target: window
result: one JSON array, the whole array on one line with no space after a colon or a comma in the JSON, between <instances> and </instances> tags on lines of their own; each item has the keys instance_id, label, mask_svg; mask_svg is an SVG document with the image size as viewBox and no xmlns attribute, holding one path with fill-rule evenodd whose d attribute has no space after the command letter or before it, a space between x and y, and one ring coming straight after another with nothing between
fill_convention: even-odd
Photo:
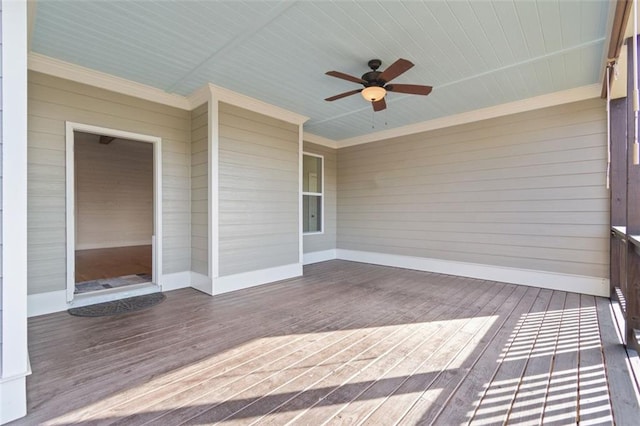
<instances>
[{"instance_id":1,"label":"window","mask_svg":"<svg viewBox=\"0 0 640 426\"><path fill-rule=\"evenodd\" d=\"M303 233L307 234L322 233L323 229L323 164L324 158L320 155L304 153L303 156Z\"/></svg>"}]
</instances>

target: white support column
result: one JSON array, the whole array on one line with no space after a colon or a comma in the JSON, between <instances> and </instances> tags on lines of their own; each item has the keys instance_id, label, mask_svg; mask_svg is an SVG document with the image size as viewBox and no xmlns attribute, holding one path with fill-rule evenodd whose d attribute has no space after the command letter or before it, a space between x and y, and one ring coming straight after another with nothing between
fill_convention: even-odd
<instances>
[{"instance_id":1,"label":"white support column","mask_svg":"<svg viewBox=\"0 0 640 426\"><path fill-rule=\"evenodd\" d=\"M209 91L208 109L209 114L208 125L209 174L208 183L208 198L209 202L208 209L209 214L208 218L209 224L209 276L211 284L211 288L209 294L215 294L215 283L219 275L219 102L214 88L210 86Z\"/></svg>"},{"instance_id":2,"label":"white support column","mask_svg":"<svg viewBox=\"0 0 640 426\"><path fill-rule=\"evenodd\" d=\"M26 1L2 0L2 146L2 269L3 273L2 288L2 337L0 392L0 425L26 415L26 398L25 379L28 374L27 329L27 127L27 18Z\"/></svg>"}]
</instances>

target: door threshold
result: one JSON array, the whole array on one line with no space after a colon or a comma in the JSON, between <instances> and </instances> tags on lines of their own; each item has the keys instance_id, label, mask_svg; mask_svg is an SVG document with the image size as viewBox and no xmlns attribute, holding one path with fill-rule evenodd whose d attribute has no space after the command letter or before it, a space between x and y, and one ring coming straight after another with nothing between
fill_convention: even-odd
<instances>
[{"instance_id":1,"label":"door threshold","mask_svg":"<svg viewBox=\"0 0 640 426\"><path fill-rule=\"evenodd\" d=\"M80 307L100 303L123 299L131 297L161 292L161 287L153 283L140 283L117 288L93 291L93 292L77 294L72 301L67 303L69 308L76 307Z\"/></svg>"}]
</instances>

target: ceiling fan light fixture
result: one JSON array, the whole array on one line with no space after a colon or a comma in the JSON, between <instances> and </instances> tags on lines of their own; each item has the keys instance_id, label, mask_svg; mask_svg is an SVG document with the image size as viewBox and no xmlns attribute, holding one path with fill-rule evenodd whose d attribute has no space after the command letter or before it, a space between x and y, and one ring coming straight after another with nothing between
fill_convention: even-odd
<instances>
[{"instance_id":1,"label":"ceiling fan light fixture","mask_svg":"<svg viewBox=\"0 0 640 426\"><path fill-rule=\"evenodd\" d=\"M364 99L370 102L376 102L384 98L386 94L386 90L382 87L378 86L370 86L363 89L361 93Z\"/></svg>"}]
</instances>

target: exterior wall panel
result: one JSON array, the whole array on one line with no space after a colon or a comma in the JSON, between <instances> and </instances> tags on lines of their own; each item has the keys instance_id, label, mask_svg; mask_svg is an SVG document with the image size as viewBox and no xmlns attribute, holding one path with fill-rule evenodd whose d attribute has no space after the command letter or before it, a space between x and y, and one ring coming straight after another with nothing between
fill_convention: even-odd
<instances>
[{"instance_id":1,"label":"exterior wall panel","mask_svg":"<svg viewBox=\"0 0 640 426\"><path fill-rule=\"evenodd\" d=\"M299 257L299 231L298 227L299 175L298 167L299 157L298 126L224 103L219 103L219 275L224 276L298 263Z\"/></svg>"},{"instance_id":2,"label":"exterior wall panel","mask_svg":"<svg viewBox=\"0 0 640 426\"><path fill-rule=\"evenodd\" d=\"M191 270L204 275L208 275L209 262L208 245L208 130L208 104L206 103L191 111Z\"/></svg>"},{"instance_id":3,"label":"exterior wall panel","mask_svg":"<svg viewBox=\"0 0 640 426\"><path fill-rule=\"evenodd\" d=\"M65 221L65 121L69 121L162 137L163 200L163 274L190 270L191 257L190 130L191 125L189 112L161 105L78 83L30 71L29 75L28 134L28 280L29 294L63 290L66 286Z\"/></svg>"},{"instance_id":4,"label":"exterior wall panel","mask_svg":"<svg viewBox=\"0 0 640 426\"><path fill-rule=\"evenodd\" d=\"M338 153L338 248L537 270L604 278L608 277L608 192L605 186L606 166L606 120L604 104L600 99L585 101L382 141L340 149Z\"/></svg>"}]
</instances>

